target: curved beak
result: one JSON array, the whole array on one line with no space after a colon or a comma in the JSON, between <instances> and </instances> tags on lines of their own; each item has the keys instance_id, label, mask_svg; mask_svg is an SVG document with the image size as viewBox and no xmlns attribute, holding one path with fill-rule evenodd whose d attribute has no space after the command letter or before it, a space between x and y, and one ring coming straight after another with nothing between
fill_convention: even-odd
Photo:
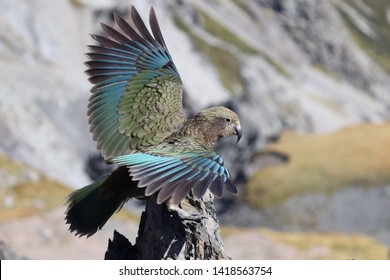
<instances>
[{"instance_id":1,"label":"curved beak","mask_svg":"<svg viewBox=\"0 0 390 280\"><path fill-rule=\"evenodd\" d=\"M242 134L242 130L240 125L239 125L235 127L235 133L233 134L237 135L237 139L236 143L238 143L241 138Z\"/></svg>"}]
</instances>

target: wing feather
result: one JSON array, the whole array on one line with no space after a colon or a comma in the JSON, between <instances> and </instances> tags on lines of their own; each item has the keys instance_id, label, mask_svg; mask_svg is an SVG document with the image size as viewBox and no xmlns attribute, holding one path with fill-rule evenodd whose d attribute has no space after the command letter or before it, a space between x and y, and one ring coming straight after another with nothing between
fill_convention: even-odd
<instances>
[{"instance_id":1,"label":"wing feather","mask_svg":"<svg viewBox=\"0 0 390 280\"><path fill-rule=\"evenodd\" d=\"M172 197L172 202L177 203L187 195L190 189L196 198L201 198L209 188L217 197L221 197L224 184L227 184L227 190L236 193L236 189L230 178L228 171L223 165L223 161L220 156L211 151L206 151L199 153L185 153L187 152L177 153L166 152L161 150L148 153L137 153L116 157L111 160L114 162L128 167L133 180L139 181L138 188L145 188L145 194L149 196L159 191L157 202L161 203Z\"/></svg>"},{"instance_id":2,"label":"wing feather","mask_svg":"<svg viewBox=\"0 0 390 280\"><path fill-rule=\"evenodd\" d=\"M85 71L89 77L89 81L94 85L91 90L92 94L89 101L88 110L90 129L93 134L93 139L97 141L97 145L106 159L143 150L159 143L173 132L184 120L182 104L182 94L183 90L181 80L172 60L162 36L154 11L150 12L150 22L152 33L149 32L136 9L132 6L131 11L132 22L128 22L115 12L114 18L118 26L118 30L106 24L100 25L107 36L97 35L90 35L99 45L88 46L91 51L86 55L91 59L84 64L89 68Z\"/></svg>"},{"instance_id":3,"label":"wing feather","mask_svg":"<svg viewBox=\"0 0 390 280\"><path fill-rule=\"evenodd\" d=\"M149 19L150 24L154 37L156 40L156 41L160 43L160 45L167 49L166 45L161 32L156 15L154 10L153 7L152 7L150 11Z\"/></svg>"},{"instance_id":4,"label":"wing feather","mask_svg":"<svg viewBox=\"0 0 390 280\"><path fill-rule=\"evenodd\" d=\"M155 40L150 34L144 23L137 10L133 6L131 9L131 14L133 22L142 36L142 38L143 38L147 39L145 40L154 44Z\"/></svg>"}]
</instances>

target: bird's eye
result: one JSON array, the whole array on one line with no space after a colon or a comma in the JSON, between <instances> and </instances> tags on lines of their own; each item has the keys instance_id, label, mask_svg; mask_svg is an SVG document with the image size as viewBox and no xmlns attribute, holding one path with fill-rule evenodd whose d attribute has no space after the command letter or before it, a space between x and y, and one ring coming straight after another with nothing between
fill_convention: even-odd
<instances>
[{"instance_id":1,"label":"bird's eye","mask_svg":"<svg viewBox=\"0 0 390 280\"><path fill-rule=\"evenodd\" d=\"M224 120L228 123L232 122L231 121L231 118L228 117Z\"/></svg>"}]
</instances>

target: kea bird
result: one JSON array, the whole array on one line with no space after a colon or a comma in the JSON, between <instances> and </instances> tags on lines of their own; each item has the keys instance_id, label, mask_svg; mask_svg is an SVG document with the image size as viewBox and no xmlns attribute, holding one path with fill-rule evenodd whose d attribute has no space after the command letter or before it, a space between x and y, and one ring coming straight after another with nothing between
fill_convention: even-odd
<instances>
[{"instance_id":1,"label":"kea bird","mask_svg":"<svg viewBox=\"0 0 390 280\"><path fill-rule=\"evenodd\" d=\"M182 81L165 44L153 7L150 11L150 34L136 9L131 7L131 23L115 13L114 18L119 31L102 23L102 28L108 36L91 35L100 44L89 46L91 52L87 54L90 60L86 62L89 80L93 85L88 107L90 130L105 160L111 163L116 163L119 167L110 174L70 194L67 201L66 221L70 226L69 230L81 236L91 236L104 225L114 212L119 211L125 202L131 198L143 199L156 194L158 205L167 201L173 205L177 204L191 192L196 199L201 198L208 189L217 197L221 197L224 188L233 193L238 193L236 188L222 158L212 150L220 138L235 135L238 142L241 137L241 128L239 119L236 113L224 107L218 106L202 110L192 118L186 119L184 115L182 101L183 88Z\"/></svg>"}]
</instances>

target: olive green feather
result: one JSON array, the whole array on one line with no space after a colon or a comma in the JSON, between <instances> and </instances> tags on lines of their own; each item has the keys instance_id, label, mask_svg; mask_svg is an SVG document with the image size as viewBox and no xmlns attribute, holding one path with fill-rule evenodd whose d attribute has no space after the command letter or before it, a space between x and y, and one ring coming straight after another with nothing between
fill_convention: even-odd
<instances>
[{"instance_id":1,"label":"olive green feather","mask_svg":"<svg viewBox=\"0 0 390 280\"><path fill-rule=\"evenodd\" d=\"M136 10L132 6L131 13L132 23L127 22L116 13L114 17L120 31L103 24L102 27L108 37L93 35L99 46L90 46L89 61L87 62L89 79L93 85L88 107L90 129L104 158L119 165L111 174L71 194L67 201L66 221L70 226L70 230L81 236L85 235L90 236L103 227L114 212L120 210L124 203L131 198L143 199L156 194L158 203L170 202L177 204L191 192L197 198L201 198L208 189L217 197L221 197L224 189L233 193L238 193L233 180L221 157L212 150L220 138L236 135L238 141L241 136L241 128L238 116L231 110L218 106L203 110L191 118L184 119L182 101L183 87L178 73L169 53L163 38L153 8L150 13L151 35Z\"/></svg>"}]
</instances>

